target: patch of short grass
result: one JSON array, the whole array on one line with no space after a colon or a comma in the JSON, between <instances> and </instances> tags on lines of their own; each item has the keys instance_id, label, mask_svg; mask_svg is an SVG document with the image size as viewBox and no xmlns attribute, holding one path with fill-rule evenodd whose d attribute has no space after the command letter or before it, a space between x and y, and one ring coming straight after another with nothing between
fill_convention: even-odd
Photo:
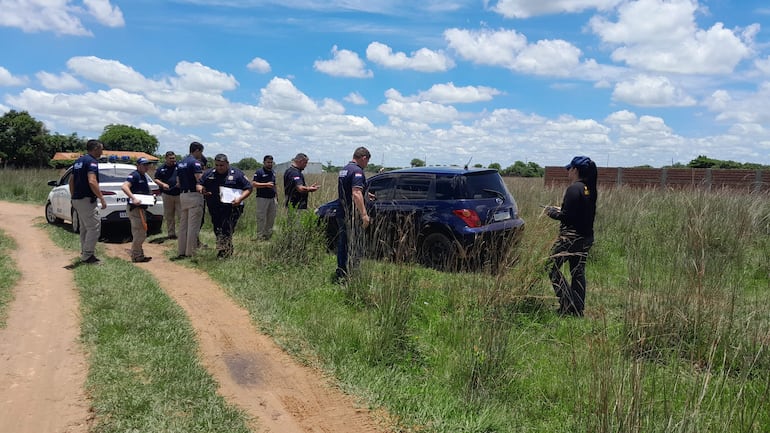
<instances>
[{"instance_id":1,"label":"patch of short grass","mask_svg":"<svg viewBox=\"0 0 770 433\"><path fill-rule=\"evenodd\" d=\"M6 325L8 310L10 304L14 298L13 289L20 276L15 264L8 253L15 248L15 242L0 231L0 328L4 328Z\"/></svg>"}]
</instances>

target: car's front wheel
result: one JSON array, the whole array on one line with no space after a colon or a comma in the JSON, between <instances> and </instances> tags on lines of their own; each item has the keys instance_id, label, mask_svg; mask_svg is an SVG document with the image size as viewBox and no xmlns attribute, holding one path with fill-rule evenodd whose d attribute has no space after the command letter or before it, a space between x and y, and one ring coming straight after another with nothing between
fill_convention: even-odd
<instances>
[{"instance_id":1,"label":"car's front wheel","mask_svg":"<svg viewBox=\"0 0 770 433\"><path fill-rule=\"evenodd\" d=\"M64 221L62 219L57 217L54 212L53 209L51 202L47 202L45 208L45 213L46 221L50 224L60 224Z\"/></svg>"},{"instance_id":2,"label":"car's front wheel","mask_svg":"<svg viewBox=\"0 0 770 433\"><path fill-rule=\"evenodd\" d=\"M426 236L422 242L419 251L419 260L424 266L443 271L457 270L459 260L457 248L454 242L446 236L440 233L433 233Z\"/></svg>"},{"instance_id":3,"label":"car's front wheel","mask_svg":"<svg viewBox=\"0 0 770 433\"><path fill-rule=\"evenodd\" d=\"M72 230L75 234L80 232L80 222L79 215L76 209L73 208L71 212Z\"/></svg>"}]
</instances>

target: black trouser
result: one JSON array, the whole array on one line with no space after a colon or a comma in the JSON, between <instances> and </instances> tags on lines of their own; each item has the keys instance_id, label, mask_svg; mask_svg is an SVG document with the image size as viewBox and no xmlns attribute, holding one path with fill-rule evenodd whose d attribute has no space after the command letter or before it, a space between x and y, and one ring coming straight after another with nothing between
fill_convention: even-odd
<instances>
[{"instance_id":1,"label":"black trouser","mask_svg":"<svg viewBox=\"0 0 770 433\"><path fill-rule=\"evenodd\" d=\"M232 237L237 223L243 211L243 206L233 206L229 204L223 204L218 202L214 204L209 203L208 207L217 244L217 250L225 255L229 255L233 253Z\"/></svg>"},{"instance_id":2,"label":"black trouser","mask_svg":"<svg viewBox=\"0 0 770 433\"><path fill-rule=\"evenodd\" d=\"M586 289L585 266L589 251L593 244L593 240L576 234L566 234L562 233L552 247L551 255L549 259L549 276L554 290L559 299L561 313L582 315L584 310ZM565 262L569 263L571 278L571 283L568 282L561 269Z\"/></svg>"},{"instance_id":3,"label":"black trouser","mask_svg":"<svg viewBox=\"0 0 770 433\"><path fill-rule=\"evenodd\" d=\"M345 277L358 266L363 256L364 230L359 221L351 221L351 218L338 215L336 219L338 227L337 262L336 276Z\"/></svg>"}]
</instances>

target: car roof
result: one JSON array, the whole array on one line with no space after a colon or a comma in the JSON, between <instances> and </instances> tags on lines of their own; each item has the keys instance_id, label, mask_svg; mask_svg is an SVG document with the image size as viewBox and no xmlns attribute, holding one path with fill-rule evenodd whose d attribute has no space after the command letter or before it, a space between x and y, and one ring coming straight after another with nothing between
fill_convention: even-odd
<instances>
[{"instance_id":1,"label":"car roof","mask_svg":"<svg viewBox=\"0 0 770 433\"><path fill-rule=\"evenodd\" d=\"M102 169L136 169L136 166L132 164L118 163L103 162L99 162L99 168Z\"/></svg>"},{"instance_id":2,"label":"car roof","mask_svg":"<svg viewBox=\"0 0 770 433\"><path fill-rule=\"evenodd\" d=\"M468 168L468 169L456 166L431 166L429 167L415 167L400 169L384 172L381 174L406 173L437 174L462 175L484 173L497 173L497 169L483 168Z\"/></svg>"}]
</instances>

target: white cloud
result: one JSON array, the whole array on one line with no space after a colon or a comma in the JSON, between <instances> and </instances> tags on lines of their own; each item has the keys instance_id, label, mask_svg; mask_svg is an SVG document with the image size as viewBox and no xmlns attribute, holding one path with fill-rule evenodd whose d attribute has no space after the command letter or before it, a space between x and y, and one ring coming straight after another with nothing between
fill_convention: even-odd
<instances>
[{"instance_id":1,"label":"white cloud","mask_svg":"<svg viewBox=\"0 0 770 433\"><path fill-rule=\"evenodd\" d=\"M394 69L410 69L422 72L441 72L446 71L454 67L454 62L441 51L433 51L426 48L423 48L413 53L409 56L402 52L393 53L392 49L387 45L377 42L372 42L367 48L366 53L367 59L384 67Z\"/></svg>"},{"instance_id":2,"label":"white cloud","mask_svg":"<svg viewBox=\"0 0 770 433\"><path fill-rule=\"evenodd\" d=\"M248 69L254 71L261 73L267 73L271 71L271 66L266 60L259 57L255 57L247 66Z\"/></svg>"},{"instance_id":3,"label":"white cloud","mask_svg":"<svg viewBox=\"0 0 770 433\"><path fill-rule=\"evenodd\" d=\"M358 92L352 92L342 99L346 101L351 103L355 105L363 105L367 104L367 100Z\"/></svg>"},{"instance_id":4,"label":"white cloud","mask_svg":"<svg viewBox=\"0 0 770 433\"><path fill-rule=\"evenodd\" d=\"M765 58L756 59L754 63L756 68L763 74L766 75L770 75L770 56L766 56Z\"/></svg>"},{"instance_id":5,"label":"white cloud","mask_svg":"<svg viewBox=\"0 0 770 433\"><path fill-rule=\"evenodd\" d=\"M660 76L639 75L627 80L622 81L616 84L612 97L615 100L635 105L651 107L682 106L691 106L696 104L696 101L682 90L678 88L666 77Z\"/></svg>"},{"instance_id":6,"label":"white cloud","mask_svg":"<svg viewBox=\"0 0 770 433\"><path fill-rule=\"evenodd\" d=\"M183 60L176 65L175 70L179 77L171 80L177 89L195 91L206 93L219 93L237 88L238 84L237 80L232 75L215 70L198 62L191 63Z\"/></svg>"},{"instance_id":7,"label":"white cloud","mask_svg":"<svg viewBox=\"0 0 770 433\"><path fill-rule=\"evenodd\" d=\"M723 23L717 23L707 30L698 29L695 19L695 13L699 10L697 0L639 0L619 5L617 22L612 22L607 17L596 16L590 20L589 26L605 43L617 47L612 54L613 60L644 70L663 72L699 74L724 74L731 73L740 61L750 56L754 36L757 30L757 25L750 26L741 32L725 29Z\"/></svg>"},{"instance_id":8,"label":"white cloud","mask_svg":"<svg viewBox=\"0 0 770 433\"><path fill-rule=\"evenodd\" d=\"M0 0L0 26L19 28L26 32L32 33L41 32L51 32L64 35L85 36L92 36L92 32L84 27L80 17L87 13L94 17L99 23L111 27L120 27L125 25L121 10L116 6L112 6L108 0L82 0L85 9L70 0Z\"/></svg>"},{"instance_id":9,"label":"white cloud","mask_svg":"<svg viewBox=\"0 0 770 433\"><path fill-rule=\"evenodd\" d=\"M318 112L318 106L306 95L296 88L292 82L286 79L277 77L272 79L265 88L261 90L260 106L264 108L309 113Z\"/></svg>"},{"instance_id":10,"label":"white cloud","mask_svg":"<svg viewBox=\"0 0 770 433\"><path fill-rule=\"evenodd\" d=\"M513 30L505 30L493 31L485 29L481 30L466 30L453 28L445 31L444 36L450 47L456 51L460 57L478 64L504 67L519 72L538 75L567 76L580 66L581 50L568 42L561 40L541 40L533 44L529 44L525 36Z\"/></svg>"},{"instance_id":11,"label":"white cloud","mask_svg":"<svg viewBox=\"0 0 770 433\"><path fill-rule=\"evenodd\" d=\"M332 48L333 60L319 60L314 62L314 68L319 71L333 76L359 78L369 78L373 76L373 71L365 69L365 65L356 52L343 49L339 50L336 45Z\"/></svg>"},{"instance_id":12,"label":"white cloud","mask_svg":"<svg viewBox=\"0 0 770 433\"><path fill-rule=\"evenodd\" d=\"M93 16L101 23L109 27L121 27L125 25L125 23L122 12L117 6L112 6L109 0L83 0L83 3L92 16Z\"/></svg>"},{"instance_id":13,"label":"white cloud","mask_svg":"<svg viewBox=\"0 0 770 433\"><path fill-rule=\"evenodd\" d=\"M540 0L500 0L490 9L508 18L527 18L540 15L564 13L575 13L590 9L609 10L618 4L623 0L550 0L546 1Z\"/></svg>"},{"instance_id":14,"label":"white cloud","mask_svg":"<svg viewBox=\"0 0 770 433\"><path fill-rule=\"evenodd\" d=\"M468 103L480 102L492 100L495 96L502 93L498 90L490 87L480 86L471 86L457 87L451 82L444 84L436 84L426 91L421 91L417 95L409 97L402 96L399 92L394 89L389 89L386 93L387 98L403 102L424 101L434 102L441 104Z\"/></svg>"},{"instance_id":15,"label":"white cloud","mask_svg":"<svg viewBox=\"0 0 770 433\"><path fill-rule=\"evenodd\" d=\"M25 85L28 81L26 77L21 77L15 76L9 71L5 67L0 66L0 86L6 86L8 87Z\"/></svg>"},{"instance_id":16,"label":"white cloud","mask_svg":"<svg viewBox=\"0 0 770 433\"><path fill-rule=\"evenodd\" d=\"M67 66L73 73L90 81L106 85L115 88L120 88L129 91L135 91L137 92L150 89L158 85L147 79L141 74L135 71L134 69L114 60L109 60L103 59L93 56L86 57L73 57L67 61Z\"/></svg>"},{"instance_id":17,"label":"white cloud","mask_svg":"<svg viewBox=\"0 0 770 433\"><path fill-rule=\"evenodd\" d=\"M43 71L36 73L36 77L46 89L53 90L76 90L86 88L77 78L70 74L65 72L58 75Z\"/></svg>"},{"instance_id":18,"label":"white cloud","mask_svg":"<svg viewBox=\"0 0 770 433\"><path fill-rule=\"evenodd\" d=\"M459 113L454 107L435 103L427 101L415 102L405 101L394 99L390 99L378 107L379 111L391 117L403 119L424 124L443 123L451 122L459 118Z\"/></svg>"},{"instance_id":19,"label":"white cloud","mask_svg":"<svg viewBox=\"0 0 770 433\"><path fill-rule=\"evenodd\" d=\"M770 80L760 84L756 92L752 93L742 93L734 95L727 91L723 90L715 91L706 102L706 106L712 111L717 113L717 120L722 121L732 121L742 124L766 124L770 123L770 107L767 102L770 98Z\"/></svg>"}]
</instances>

